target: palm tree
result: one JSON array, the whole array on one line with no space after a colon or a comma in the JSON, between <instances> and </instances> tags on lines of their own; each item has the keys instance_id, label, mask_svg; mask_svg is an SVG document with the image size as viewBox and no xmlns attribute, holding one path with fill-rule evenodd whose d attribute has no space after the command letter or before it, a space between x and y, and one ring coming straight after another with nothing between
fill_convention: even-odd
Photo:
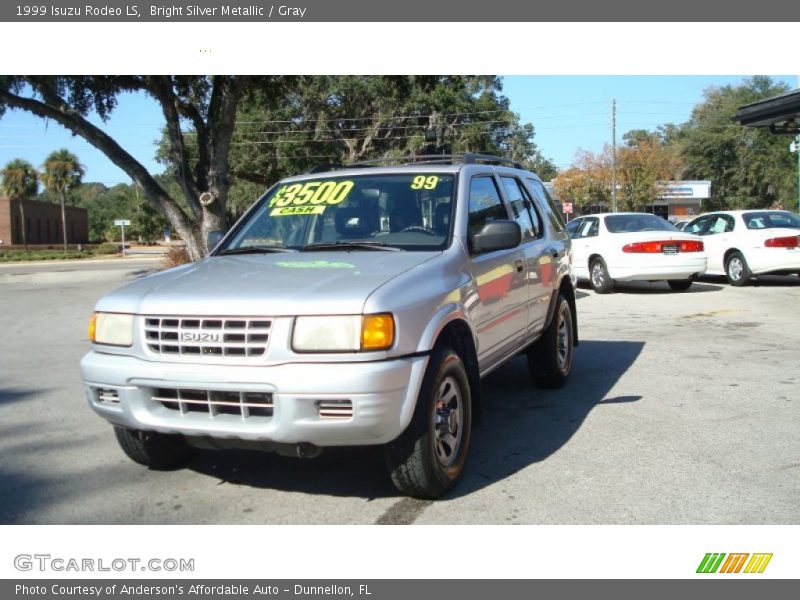
<instances>
[{"instance_id":1,"label":"palm tree","mask_svg":"<svg viewBox=\"0 0 800 600\"><path fill-rule=\"evenodd\" d=\"M38 176L36 171L30 163L21 159L16 159L9 162L2 171L2 181L1 186L4 194L11 199L16 199L19 207L21 235L25 250L28 250L25 214L24 209L24 199L36 195L38 187Z\"/></svg>"},{"instance_id":2,"label":"palm tree","mask_svg":"<svg viewBox=\"0 0 800 600\"><path fill-rule=\"evenodd\" d=\"M67 231L65 213L65 203L68 192L80 184L85 173L85 169L79 162L77 157L66 149L61 149L51 153L45 160L41 177L47 189L59 196L61 205L63 238L64 242L64 251L67 252Z\"/></svg>"}]
</instances>

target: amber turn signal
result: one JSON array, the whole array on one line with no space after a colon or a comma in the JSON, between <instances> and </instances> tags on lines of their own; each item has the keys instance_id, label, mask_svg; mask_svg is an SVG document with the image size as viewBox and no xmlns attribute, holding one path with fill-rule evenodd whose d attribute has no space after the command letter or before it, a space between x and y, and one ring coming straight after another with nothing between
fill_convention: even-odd
<instances>
[{"instance_id":1,"label":"amber turn signal","mask_svg":"<svg viewBox=\"0 0 800 600\"><path fill-rule=\"evenodd\" d=\"M365 351L376 350L384 350L389 348L393 345L394 339L394 323L393 316L389 313L383 313L385 314L365 315L362 322L362 330L361 349Z\"/></svg>"},{"instance_id":2,"label":"amber turn signal","mask_svg":"<svg viewBox=\"0 0 800 600\"><path fill-rule=\"evenodd\" d=\"M96 330L97 314L93 313L92 317L91 317L88 329L88 337L90 342L95 342L96 336Z\"/></svg>"}]
</instances>

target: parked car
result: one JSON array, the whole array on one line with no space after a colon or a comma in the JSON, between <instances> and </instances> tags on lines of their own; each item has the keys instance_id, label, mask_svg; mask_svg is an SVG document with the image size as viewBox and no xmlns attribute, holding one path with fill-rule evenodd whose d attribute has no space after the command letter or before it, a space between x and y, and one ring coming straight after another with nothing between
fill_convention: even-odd
<instances>
[{"instance_id":1,"label":"parked car","mask_svg":"<svg viewBox=\"0 0 800 600\"><path fill-rule=\"evenodd\" d=\"M702 240L696 236L677 231L672 224L660 217L647 213L604 213L580 217L569 222L568 231L573 243L573 270L579 280L588 280L596 293L612 293L616 281L666 281L672 290L681 291L689 289L694 279L706 270L706 256Z\"/></svg>"},{"instance_id":2,"label":"parked car","mask_svg":"<svg viewBox=\"0 0 800 600\"><path fill-rule=\"evenodd\" d=\"M573 349L578 340L575 298L570 269L570 239L539 177L504 159L471 154L459 156L413 157L407 164L354 166L288 178L271 187L221 240L208 258L143 278L100 299L90 328L91 350L80 363L88 401L97 414L112 423L120 446L131 460L156 469L180 465L195 446L266 448L297 456L312 456L329 446L382 445L391 476L398 489L412 496L434 498L448 491L460 477L466 461L473 417L479 410L480 379L516 355L525 352L533 379L544 387L560 387L571 373Z\"/></svg>"},{"instance_id":3,"label":"parked car","mask_svg":"<svg viewBox=\"0 0 800 600\"><path fill-rule=\"evenodd\" d=\"M753 276L765 274L800 274L800 249L797 244L800 233L800 216L792 212L780 210L739 210L715 212L699 215L684 230L702 236L708 255L707 274L724 275L733 286L743 286L749 283Z\"/></svg>"},{"instance_id":4,"label":"parked car","mask_svg":"<svg viewBox=\"0 0 800 600\"><path fill-rule=\"evenodd\" d=\"M680 220L675 222L674 224L675 228L679 231L683 231L685 227L690 221L689 219L684 219L686 220Z\"/></svg>"}]
</instances>

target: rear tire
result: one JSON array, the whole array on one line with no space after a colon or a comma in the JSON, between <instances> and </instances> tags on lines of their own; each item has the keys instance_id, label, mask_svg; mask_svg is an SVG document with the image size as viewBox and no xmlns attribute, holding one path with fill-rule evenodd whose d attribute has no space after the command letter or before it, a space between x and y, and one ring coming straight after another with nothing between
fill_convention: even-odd
<instances>
[{"instance_id":1,"label":"rear tire","mask_svg":"<svg viewBox=\"0 0 800 600\"><path fill-rule=\"evenodd\" d=\"M752 279L752 274L743 255L740 252L736 251L731 253L726 262L725 269L727 279L730 284L738 287L748 285Z\"/></svg>"},{"instance_id":2,"label":"rear tire","mask_svg":"<svg viewBox=\"0 0 800 600\"><path fill-rule=\"evenodd\" d=\"M164 470L178 467L189 461L194 454L194 449L188 445L183 436L163 434L155 432L135 430L114 426L115 435L119 445L127 456L134 462L156 470Z\"/></svg>"},{"instance_id":3,"label":"rear tire","mask_svg":"<svg viewBox=\"0 0 800 600\"><path fill-rule=\"evenodd\" d=\"M434 499L449 491L460 477L466 460L470 439L472 418L470 389L467 374L461 358L451 348L441 347L434 350L423 380L412 421L404 432L385 447L385 458L393 483L403 493L417 498Z\"/></svg>"},{"instance_id":4,"label":"rear tire","mask_svg":"<svg viewBox=\"0 0 800 600\"><path fill-rule=\"evenodd\" d=\"M599 294L605 294L610 293L614 290L615 284L614 280L610 278L606 265L602 258L595 258L590 265L590 282L594 291Z\"/></svg>"},{"instance_id":5,"label":"rear tire","mask_svg":"<svg viewBox=\"0 0 800 600\"><path fill-rule=\"evenodd\" d=\"M527 353L528 366L531 377L538 386L546 388L557 388L562 386L568 378L571 371L573 359L574 336L572 314L569 303L560 293L556 300L556 308L551 322L541 338L530 347Z\"/></svg>"},{"instance_id":6,"label":"rear tire","mask_svg":"<svg viewBox=\"0 0 800 600\"><path fill-rule=\"evenodd\" d=\"M667 282L670 288L675 291L685 291L689 289L693 282L692 278L687 280L668 280Z\"/></svg>"}]
</instances>

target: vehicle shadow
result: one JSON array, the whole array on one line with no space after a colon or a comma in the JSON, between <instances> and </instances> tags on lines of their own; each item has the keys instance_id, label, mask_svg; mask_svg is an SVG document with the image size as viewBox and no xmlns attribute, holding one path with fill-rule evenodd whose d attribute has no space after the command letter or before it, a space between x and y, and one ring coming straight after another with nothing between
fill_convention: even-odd
<instances>
[{"instance_id":1,"label":"vehicle shadow","mask_svg":"<svg viewBox=\"0 0 800 600\"><path fill-rule=\"evenodd\" d=\"M754 287L800 287L800 277L793 275L759 275L752 280L750 285ZM701 278L703 282L711 282L723 284L723 286L728 286L727 278L723 276L707 275L703 275Z\"/></svg>"},{"instance_id":2,"label":"vehicle shadow","mask_svg":"<svg viewBox=\"0 0 800 600\"><path fill-rule=\"evenodd\" d=\"M0 406L2 406L16 402L22 401L27 398L36 396L37 392L36 390L23 390L0 388Z\"/></svg>"},{"instance_id":3,"label":"vehicle shadow","mask_svg":"<svg viewBox=\"0 0 800 600\"><path fill-rule=\"evenodd\" d=\"M472 444L464 478L450 495L455 497L467 494L497 482L551 455L569 441L593 409L598 405L637 401L639 397L606 398L616 381L633 365L644 346L643 342L582 341L575 351L573 374L565 387L558 390L540 390L532 385L524 356L515 358L485 379L482 386L483 414L473 429ZM264 452L237 450L200 451L188 467L195 472L219 479L219 483L304 493L373 499L399 496L387 473L380 447L328 449L320 456L311 460L301 460Z\"/></svg>"},{"instance_id":4,"label":"vehicle shadow","mask_svg":"<svg viewBox=\"0 0 800 600\"><path fill-rule=\"evenodd\" d=\"M129 272L125 276L126 279L140 279L147 276L157 272L161 269L155 268L151 269L141 269Z\"/></svg>"},{"instance_id":5,"label":"vehicle shadow","mask_svg":"<svg viewBox=\"0 0 800 600\"><path fill-rule=\"evenodd\" d=\"M608 397L609 392L620 378L634 363L644 347L644 342L622 341L583 341L575 351L573 372L569 381L563 388L555 390L542 390L532 385L524 357L509 362L487 378L483 385L484 412L482 422L475 432L467 470L464 479L452 493L453 497L462 496L502 480L531 465L546 459L565 445L580 428L593 409L602 405L637 402L641 396Z\"/></svg>"},{"instance_id":6,"label":"vehicle shadow","mask_svg":"<svg viewBox=\"0 0 800 600\"><path fill-rule=\"evenodd\" d=\"M637 294L689 294L698 293L717 292L722 290L723 286L713 284L703 281L695 281L688 290L682 291L673 291L665 281L655 281L651 282L643 281L636 281L634 282L615 282L614 293ZM579 285L591 290L591 286L587 283L583 283Z\"/></svg>"}]
</instances>

